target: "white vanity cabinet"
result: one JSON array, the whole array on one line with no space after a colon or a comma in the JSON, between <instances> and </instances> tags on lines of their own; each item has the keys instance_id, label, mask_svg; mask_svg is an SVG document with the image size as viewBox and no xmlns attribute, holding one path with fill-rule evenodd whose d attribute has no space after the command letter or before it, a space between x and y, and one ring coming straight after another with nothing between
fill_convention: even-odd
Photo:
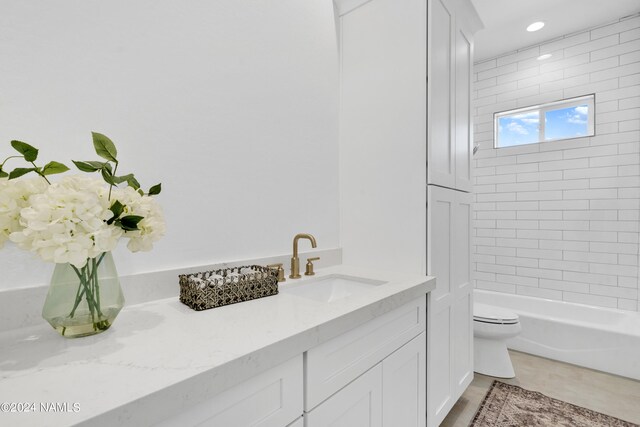
<instances>
[{"instance_id":1,"label":"white vanity cabinet","mask_svg":"<svg viewBox=\"0 0 640 427\"><path fill-rule=\"evenodd\" d=\"M426 303L425 298L420 298L306 352L306 391L305 413L306 427L346 426L411 427L424 427L426 423L426 350L425 323Z\"/></svg>"},{"instance_id":2,"label":"white vanity cabinet","mask_svg":"<svg viewBox=\"0 0 640 427\"><path fill-rule=\"evenodd\" d=\"M333 426L424 427L426 420L426 295L378 316L372 312L370 320L234 387L202 402L159 424L164 427L206 426L245 427L322 427Z\"/></svg>"}]
</instances>

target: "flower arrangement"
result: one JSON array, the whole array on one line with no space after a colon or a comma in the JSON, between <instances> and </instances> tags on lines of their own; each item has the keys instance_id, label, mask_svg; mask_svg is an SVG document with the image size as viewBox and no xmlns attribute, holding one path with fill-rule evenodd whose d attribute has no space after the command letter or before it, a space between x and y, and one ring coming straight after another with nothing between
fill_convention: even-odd
<instances>
[{"instance_id":1,"label":"flower arrangement","mask_svg":"<svg viewBox=\"0 0 640 427\"><path fill-rule=\"evenodd\" d=\"M11 141L11 146L19 153L5 159L0 165L0 249L8 239L21 248L37 254L43 261L70 265L78 278L78 288L67 320L73 320L81 303L85 302L93 323L93 328L107 328L110 324L101 323L102 310L100 299L99 267L105 256L115 248L121 238L128 239L127 248L133 252L151 250L154 243L165 234L165 224L161 209L153 196L161 193L161 184L154 185L145 193L133 174L117 175L119 164L116 147L110 139L102 134L93 132L93 144L100 161L72 161L81 172L100 173L101 178L79 175L67 176L55 182L49 181L49 176L66 172L70 169L64 164L53 161L37 167L38 149L21 141ZM16 168L9 172L5 168L7 160L21 158L30 166ZM38 177L17 179L33 173Z\"/></svg>"}]
</instances>

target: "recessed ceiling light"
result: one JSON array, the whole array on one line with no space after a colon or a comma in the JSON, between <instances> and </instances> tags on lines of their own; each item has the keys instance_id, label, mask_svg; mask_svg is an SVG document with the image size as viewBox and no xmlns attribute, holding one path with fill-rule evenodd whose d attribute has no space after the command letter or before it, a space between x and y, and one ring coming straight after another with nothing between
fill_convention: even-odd
<instances>
[{"instance_id":1,"label":"recessed ceiling light","mask_svg":"<svg viewBox=\"0 0 640 427\"><path fill-rule=\"evenodd\" d=\"M546 54L540 55L538 58L537 56L537 60L545 60L551 57L553 55L548 53Z\"/></svg>"},{"instance_id":2,"label":"recessed ceiling light","mask_svg":"<svg viewBox=\"0 0 640 427\"><path fill-rule=\"evenodd\" d=\"M529 32L534 32L539 30L544 27L545 23L540 21L536 22L535 22L529 25L526 29Z\"/></svg>"}]
</instances>

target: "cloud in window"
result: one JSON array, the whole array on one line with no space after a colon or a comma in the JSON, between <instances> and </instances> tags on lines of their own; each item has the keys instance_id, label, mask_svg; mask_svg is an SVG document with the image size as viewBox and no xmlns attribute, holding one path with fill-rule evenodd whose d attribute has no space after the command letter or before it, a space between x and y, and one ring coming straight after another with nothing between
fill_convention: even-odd
<instances>
[{"instance_id":1,"label":"cloud in window","mask_svg":"<svg viewBox=\"0 0 640 427\"><path fill-rule=\"evenodd\" d=\"M522 135L528 135L529 133L527 129L520 124L516 122L512 121L513 122L508 123L507 128L509 131Z\"/></svg>"},{"instance_id":2,"label":"cloud in window","mask_svg":"<svg viewBox=\"0 0 640 427\"><path fill-rule=\"evenodd\" d=\"M533 112L524 113L522 114L518 114L511 117L514 119L519 120L527 124L538 124L539 122L539 112L537 111L533 111Z\"/></svg>"},{"instance_id":3,"label":"cloud in window","mask_svg":"<svg viewBox=\"0 0 640 427\"><path fill-rule=\"evenodd\" d=\"M567 118L567 122L569 123L576 124L587 124L587 121L585 117L580 115L572 115Z\"/></svg>"},{"instance_id":4,"label":"cloud in window","mask_svg":"<svg viewBox=\"0 0 640 427\"><path fill-rule=\"evenodd\" d=\"M586 116L588 113L588 106L586 105L582 105L574 108L574 110L576 114L577 114Z\"/></svg>"},{"instance_id":5,"label":"cloud in window","mask_svg":"<svg viewBox=\"0 0 640 427\"><path fill-rule=\"evenodd\" d=\"M567 119L567 123L578 124L587 124L588 105L582 105L574 108L572 112L568 114Z\"/></svg>"}]
</instances>

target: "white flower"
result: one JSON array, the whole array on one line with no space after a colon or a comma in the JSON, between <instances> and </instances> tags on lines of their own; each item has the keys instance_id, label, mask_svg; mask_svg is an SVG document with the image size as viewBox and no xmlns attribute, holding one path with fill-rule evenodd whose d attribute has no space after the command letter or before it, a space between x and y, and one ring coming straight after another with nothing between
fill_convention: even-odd
<instances>
[{"instance_id":1,"label":"white flower","mask_svg":"<svg viewBox=\"0 0 640 427\"><path fill-rule=\"evenodd\" d=\"M159 205L153 197L140 194L131 187L121 189L114 189L115 198L125 206L122 216L133 215L144 217L138 224L139 231L126 231L123 236L130 239L126 247L132 252L145 251L150 251L154 243L164 236L166 228L162 211Z\"/></svg>"},{"instance_id":2,"label":"white flower","mask_svg":"<svg viewBox=\"0 0 640 427\"><path fill-rule=\"evenodd\" d=\"M2 248L5 242L9 239L9 235L22 229L19 219L21 209L28 206L28 200L31 195L41 193L45 191L48 185L44 179L37 177L37 178L14 180L9 181L5 178L0 179L0 248Z\"/></svg>"},{"instance_id":3,"label":"white flower","mask_svg":"<svg viewBox=\"0 0 640 427\"><path fill-rule=\"evenodd\" d=\"M108 190L102 181L88 177L70 176L57 183L49 185L43 193L30 195L28 205L20 211L20 224L23 228L10 234L10 239L24 249L33 251L45 261L60 263L70 263L81 269L89 258L94 258L102 253L113 250L122 234L122 230L112 224L108 225L106 221L112 217L112 213L109 209Z\"/></svg>"},{"instance_id":4,"label":"white flower","mask_svg":"<svg viewBox=\"0 0 640 427\"><path fill-rule=\"evenodd\" d=\"M161 208L152 197L140 194L132 188L112 188L111 199L109 199L109 187L101 180L83 176L70 176L50 185L40 178L8 181L0 178L0 249L8 238L22 248L33 252L46 262L69 263L78 268L85 267L87 260L114 249L121 236L130 239L127 246L132 252L152 250L153 245L165 234L165 224ZM133 215L142 217L135 231L125 231L115 222L107 223L114 216L110 208L117 199L124 207L120 218Z\"/></svg>"}]
</instances>

